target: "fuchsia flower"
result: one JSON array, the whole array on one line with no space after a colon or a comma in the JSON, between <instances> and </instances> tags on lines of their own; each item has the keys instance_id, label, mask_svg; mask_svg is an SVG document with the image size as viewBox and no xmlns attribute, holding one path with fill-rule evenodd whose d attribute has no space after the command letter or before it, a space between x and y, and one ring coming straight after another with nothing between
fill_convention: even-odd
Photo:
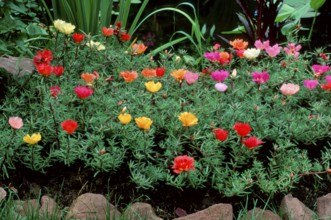
<instances>
[{"instance_id":1,"label":"fuchsia flower","mask_svg":"<svg viewBox=\"0 0 331 220\"><path fill-rule=\"evenodd\" d=\"M331 75L329 75L325 77L325 79L327 82L331 82Z\"/></svg>"},{"instance_id":2,"label":"fuchsia flower","mask_svg":"<svg viewBox=\"0 0 331 220\"><path fill-rule=\"evenodd\" d=\"M211 78L212 76L213 80L220 82L225 80L225 79L229 77L229 72L224 70L218 71L218 70L211 73Z\"/></svg>"},{"instance_id":3,"label":"fuchsia flower","mask_svg":"<svg viewBox=\"0 0 331 220\"><path fill-rule=\"evenodd\" d=\"M56 97L58 96L61 91L60 87L58 86L54 86L50 87L51 96Z\"/></svg>"},{"instance_id":4,"label":"fuchsia flower","mask_svg":"<svg viewBox=\"0 0 331 220\"><path fill-rule=\"evenodd\" d=\"M277 44L275 44L275 45L271 47L271 46L265 48L266 53L271 57L276 57L280 52L282 47L281 47Z\"/></svg>"},{"instance_id":5,"label":"fuchsia flower","mask_svg":"<svg viewBox=\"0 0 331 220\"><path fill-rule=\"evenodd\" d=\"M217 83L216 82L215 87L218 91L223 92L227 91L228 87L226 84L222 83Z\"/></svg>"},{"instance_id":6,"label":"fuchsia flower","mask_svg":"<svg viewBox=\"0 0 331 220\"><path fill-rule=\"evenodd\" d=\"M318 84L319 84L318 80L304 80L303 85L304 83L304 85L307 89L311 90L315 89Z\"/></svg>"},{"instance_id":7,"label":"fuchsia flower","mask_svg":"<svg viewBox=\"0 0 331 220\"><path fill-rule=\"evenodd\" d=\"M14 129L18 130L19 129L23 126L23 122L22 118L16 116L14 117L10 117L8 121L9 125Z\"/></svg>"},{"instance_id":8,"label":"fuchsia flower","mask_svg":"<svg viewBox=\"0 0 331 220\"><path fill-rule=\"evenodd\" d=\"M292 56L297 59L300 53L299 52L302 47L300 46L302 45L296 45L293 43L289 43L287 48L286 46L284 49L284 50L287 55Z\"/></svg>"},{"instance_id":9,"label":"fuchsia flower","mask_svg":"<svg viewBox=\"0 0 331 220\"><path fill-rule=\"evenodd\" d=\"M287 83L288 84L283 84L280 88L281 91L283 95L290 96L296 94L298 91L299 93L300 87L300 86L295 84Z\"/></svg>"},{"instance_id":10,"label":"fuchsia flower","mask_svg":"<svg viewBox=\"0 0 331 220\"><path fill-rule=\"evenodd\" d=\"M220 52L205 52L204 57L208 59L208 60L212 62L215 61L219 61L220 57Z\"/></svg>"},{"instance_id":11,"label":"fuchsia flower","mask_svg":"<svg viewBox=\"0 0 331 220\"><path fill-rule=\"evenodd\" d=\"M254 46L258 49L263 50L267 48L268 46L269 48L269 40L262 42L260 41L262 40L256 40L254 44Z\"/></svg>"},{"instance_id":12,"label":"fuchsia flower","mask_svg":"<svg viewBox=\"0 0 331 220\"><path fill-rule=\"evenodd\" d=\"M77 97L78 97L82 99L88 98L89 97L93 94L93 90L92 89L85 86L79 86L74 89L74 90L76 93Z\"/></svg>"},{"instance_id":13,"label":"fuchsia flower","mask_svg":"<svg viewBox=\"0 0 331 220\"><path fill-rule=\"evenodd\" d=\"M253 78L252 77L252 81L256 82L258 84L262 84L268 81L270 77L268 72L254 72L251 74Z\"/></svg>"},{"instance_id":14,"label":"fuchsia flower","mask_svg":"<svg viewBox=\"0 0 331 220\"><path fill-rule=\"evenodd\" d=\"M190 85L194 83L198 80L199 76L199 74L197 73L193 73L188 71L189 72L187 72L184 74L184 78L187 84Z\"/></svg>"},{"instance_id":15,"label":"fuchsia flower","mask_svg":"<svg viewBox=\"0 0 331 220\"><path fill-rule=\"evenodd\" d=\"M326 72L330 70L330 67L326 65L322 65L314 64L316 65L312 65L312 68L314 72L316 77L320 77L318 76L322 75Z\"/></svg>"}]
</instances>

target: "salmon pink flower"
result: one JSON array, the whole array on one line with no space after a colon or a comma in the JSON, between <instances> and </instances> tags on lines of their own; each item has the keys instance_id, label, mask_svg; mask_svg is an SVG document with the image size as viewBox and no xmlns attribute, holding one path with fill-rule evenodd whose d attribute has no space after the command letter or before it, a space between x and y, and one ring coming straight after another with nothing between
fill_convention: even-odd
<instances>
[{"instance_id":1,"label":"salmon pink flower","mask_svg":"<svg viewBox=\"0 0 331 220\"><path fill-rule=\"evenodd\" d=\"M276 57L280 52L282 47L281 47L277 44L275 44L275 45L271 47L271 46L265 48L266 53L271 57Z\"/></svg>"},{"instance_id":2,"label":"salmon pink flower","mask_svg":"<svg viewBox=\"0 0 331 220\"><path fill-rule=\"evenodd\" d=\"M114 34L114 30L111 28L104 27L103 26L102 31L103 36L108 37L109 37Z\"/></svg>"},{"instance_id":3,"label":"salmon pink flower","mask_svg":"<svg viewBox=\"0 0 331 220\"><path fill-rule=\"evenodd\" d=\"M52 71L55 75L60 76L63 74L64 70L65 69L61 66L53 66L52 69Z\"/></svg>"},{"instance_id":4,"label":"salmon pink flower","mask_svg":"<svg viewBox=\"0 0 331 220\"><path fill-rule=\"evenodd\" d=\"M64 121L63 121L61 125L63 130L70 134L73 134L78 127L78 123L74 120L66 120Z\"/></svg>"},{"instance_id":5,"label":"salmon pink flower","mask_svg":"<svg viewBox=\"0 0 331 220\"><path fill-rule=\"evenodd\" d=\"M265 48L269 47L269 40L262 42L260 41L262 40L256 40L254 44L254 45L257 49L262 50L267 49Z\"/></svg>"},{"instance_id":6,"label":"salmon pink flower","mask_svg":"<svg viewBox=\"0 0 331 220\"><path fill-rule=\"evenodd\" d=\"M243 50L247 48L248 44L248 42L244 41L242 40L244 39L235 39L234 41L230 41L230 45L235 49L239 50Z\"/></svg>"},{"instance_id":7,"label":"salmon pink flower","mask_svg":"<svg viewBox=\"0 0 331 220\"><path fill-rule=\"evenodd\" d=\"M36 65L36 68L40 75L45 76L43 77L50 76L53 70L52 66L48 65L50 64L45 64L44 63Z\"/></svg>"},{"instance_id":8,"label":"salmon pink flower","mask_svg":"<svg viewBox=\"0 0 331 220\"><path fill-rule=\"evenodd\" d=\"M329 81L325 84L322 84L321 87L322 89L327 91L331 91L331 81Z\"/></svg>"},{"instance_id":9,"label":"salmon pink flower","mask_svg":"<svg viewBox=\"0 0 331 220\"><path fill-rule=\"evenodd\" d=\"M226 84L222 83L216 83L215 86L216 90L221 91L219 92L223 92L227 91L228 87Z\"/></svg>"},{"instance_id":10,"label":"salmon pink flower","mask_svg":"<svg viewBox=\"0 0 331 220\"><path fill-rule=\"evenodd\" d=\"M213 51L214 49L215 51L219 49L221 46L219 43L215 43L213 47Z\"/></svg>"},{"instance_id":11,"label":"salmon pink flower","mask_svg":"<svg viewBox=\"0 0 331 220\"><path fill-rule=\"evenodd\" d=\"M252 129L249 124L237 122L233 127L233 128L237 133L239 136L244 137L246 136L250 133Z\"/></svg>"},{"instance_id":12,"label":"salmon pink flower","mask_svg":"<svg viewBox=\"0 0 331 220\"><path fill-rule=\"evenodd\" d=\"M95 74L87 73L83 73L82 72L81 77L86 83L93 83L96 78L96 75Z\"/></svg>"},{"instance_id":13,"label":"salmon pink flower","mask_svg":"<svg viewBox=\"0 0 331 220\"><path fill-rule=\"evenodd\" d=\"M14 117L10 117L8 121L9 125L14 129L18 130L19 129L23 126L23 122L22 118L16 116Z\"/></svg>"},{"instance_id":14,"label":"salmon pink flower","mask_svg":"<svg viewBox=\"0 0 331 220\"><path fill-rule=\"evenodd\" d=\"M298 91L299 93L300 87L300 86L295 84L287 83L288 84L283 84L280 88L281 91L283 95L290 96L296 94Z\"/></svg>"},{"instance_id":15,"label":"salmon pink flower","mask_svg":"<svg viewBox=\"0 0 331 220\"><path fill-rule=\"evenodd\" d=\"M326 72L330 70L330 67L326 65L320 65L314 64L316 65L312 65L312 68L314 72L316 77L320 77L319 76L324 74Z\"/></svg>"},{"instance_id":16,"label":"salmon pink flower","mask_svg":"<svg viewBox=\"0 0 331 220\"><path fill-rule=\"evenodd\" d=\"M319 84L318 81L319 80L304 80L303 85L304 83L304 85L307 89L311 90L315 89L318 84Z\"/></svg>"},{"instance_id":17,"label":"salmon pink flower","mask_svg":"<svg viewBox=\"0 0 331 220\"><path fill-rule=\"evenodd\" d=\"M189 127L197 124L198 122L198 118L192 113L188 112L185 112L181 113L178 117L178 119L182 122L182 126L187 127Z\"/></svg>"},{"instance_id":18,"label":"salmon pink flower","mask_svg":"<svg viewBox=\"0 0 331 220\"><path fill-rule=\"evenodd\" d=\"M284 49L284 50L287 55L292 56L297 59L300 53L298 52L301 50L302 46L300 45L296 45L293 43L289 43L287 48L286 46Z\"/></svg>"},{"instance_id":19,"label":"salmon pink flower","mask_svg":"<svg viewBox=\"0 0 331 220\"><path fill-rule=\"evenodd\" d=\"M163 77L166 71L166 69L164 68L156 68L156 76L160 78Z\"/></svg>"},{"instance_id":20,"label":"salmon pink flower","mask_svg":"<svg viewBox=\"0 0 331 220\"><path fill-rule=\"evenodd\" d=\"M144 69L143 69L141 73L143 77L148 78L152 78L156 76L156 70L152 68L146 68Z\"/></svg>"},{"instance_id":21,"label":"salmon pink flower","mask_svg":"<svg viewBox=\"0 0 331 220\"><path fill-rule=\"evenodd\" d=\"M138 77L138 73L135 71L130 71L132 72L128 71L123 71L125 72L121 72L120 75L126 82L132 82Z\"/></svg>"},{"instance_id":22,"label":"salmon pink flower","mask_svg":"<svg viewBox=\"0 0 331 220\"><path fill-rule=\"evenodd\" d=\"M72 37L75 43L78 44L82 42L85 38L85 34L73 33Z\"/></svg>"},{"instance_id":23,"label":"salmon pink flower","mask_svg":"<svg viewBox=\"0 0 331 220\"><path fill-rule=\"evenodd\" d=\"M132 45L132 55L138 55L144 53L148 47L146 46L142 43L140 44L136 44Z\"/></svg>"},{"instance_id":24,"label":"salmon pink flower","mask_svg":"<svg viewBox=\"0 0 331 220\"><path fill-rule=\"evenodd\" d=\"M51 51L46 49L42 50L44 51L38 51L36 56L34 57L33 62L35 65L44 64L50 64L53 58L53 55Z\"/></svg>"},{"instance_id":25,"label":"salmon pink flower","mask_svg":"<svg viewBox=\"0 0 331 220\"><path fill-rule=\"evenodd\" d=\"M253 136L242 140L242 142L247 148L251 150L255 148L263 143L262 141Z\"/></svg>"},{"instance_id":26,"label":"salmon pink flower","mask_svg":"<svg viewBox=\"0 0 331 220\"><path fill-rule=\"evenodd\" d=\"M58 86L54 86L50 87L51 96L53 97L57 97L61 91L60 87Z\"/></svg>"},{"instance_id":27,"label":"salmon pink flower","mask_svg":"<svg viewBox=\"0 0 331 220\"><path fill-rule=\"evenodd\" d=\"M186 72L184 75L184 78L187 84L190 85L194 83L198 80L199 76L199 74L198 73L188 72L190 71Z\"/></svg>"},{"instance_id":28,"label":"salmon pink flower","mask_svg":"<svg viewBox=\"0 0 331 220\"><path fill-rule=\"evenodd\" d=\"M182 69L176 69L178 70L173 70L171 74L170 75L175 79L177 80L175 81L180 81L180 82L184 80L184 76L187 71L188 70Z\"/></svg>"},{"instance_id":29,"label":"salmon pink flower","mask_svg":"<svg viewBox=\"0 0 331 220\"><path fill-rule=\"evenodd\" d=\"M184 156L178 156L174 159L174 163L172 167L174 173L180 174L180 173L184 171L187 172L190 170L194 170L195 169L194 164L194 158L186 155L182 155Z\"/></svg>"},{"instance_id":30,"label":"salmon pink flower","mask_svg":"<svg viewBox=\"0 0 331 220\"><path fill-rule=\"evenodd\" d=\"M221 141L225 141L227 139L228 135L228 131L225 130L220 128L216 128L218 129L213 129L213 132L217 140Z\"/></svg>"},{"instance_id":31,"label":"salmon pink flower","mask_svg":"<svg viewBox=\"0 0 331 220\"><path fill-rule=\"evenodd\" d=\"M219 70L212 72L211 75L212 79L218 82L222 82L223 81L227 78L229 77L229 72L225 70L223 70L217 71Z\"/></svg>"},{"instance_id":32,"label":"salmon pink flower","mask_svg":"<svg viewBox=\"0 0 331 220\"><path fill-rule=\"evenodd\" d=\"M230 63L232 58L232 54L230 54L227 52L220 52L219 55L219 60L218 60L221 65L224 65Z\"/></svg>"},{"instance_id":33,"label":"salmon pink flower","mask_svg":"<svg viewBox=\"0 0 331 220\"><path fill-rule=\"evenodd\" d=\"M257 83L258 84L262 84L268 81L270 77L268 72L254 72L250 75L252 75L252 81Z\"/></svg>"},{"instance_id":34,"label":"salmon pink flower","mask_svg":"<svg viewBox=\"0 0 331 220\"><path fill-rule=\"evenodd\" d=\"M74 89L74 90L76 93L77 97L78 97L82 99L88 98L89 97L93 94L93 90L92 89L85 86L79 86Z\"/></svg>"}]
</instances>

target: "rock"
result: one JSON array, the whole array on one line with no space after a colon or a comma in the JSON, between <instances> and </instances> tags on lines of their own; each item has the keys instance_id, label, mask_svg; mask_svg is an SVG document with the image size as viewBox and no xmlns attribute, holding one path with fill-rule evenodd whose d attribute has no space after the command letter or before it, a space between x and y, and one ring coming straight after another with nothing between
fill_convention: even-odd
<instances>
[{"instance_id":1,"label":"rock","mask_svg":"<svg viewBox=\"0 0 331 220\"><path fill-rule=\"evenodd\" d=\"M8 56L6 57L0 57L0 68L4 68L7 72L12 73L10 74L21 76L26 74L30 74L32 73L34 69L34 65L33 64L32 59L26 58L22 57L24 58Z\"/></svg>"},{"instance_id":2,"label":"rock","mask_svg":"<svg viewBox=\"0 0 331 220\"><path fill-rule=\"evenodd\" d=\"M0 202L6 197L7 193L1 186L0 189Z\"/></svg>"},{"instance_id":3,"label":"rock","mask_svg":"<svg viewBox=\"0 0 331 220\"><path fill-rule=\"evenodd\" d=\"M105 197L103 195L90 193L85 193L78 197L72 204L66 217L66 219L96 219L100 220L113 219L120 219L120 213L116 208L116 207L109 203Z\"/></svg>"},{"instance_id":4,"label":"rock","mask_svg":"<svg viewBox=\"0 0 331 220\"><path fill-rule=\"evenodd\" d=\"M140 219L149 220L161 220L163 219L157 216L156 215L151 205L147 203L142 203L136 202L138 203L133 203L124 213L124 219L137 220L142 220Z\"/></svg>"},{"instance_id":5,"label":"rock","mask_svg":"<svg viewBox=\"0 0 331 220\"><path fill-rule=\"evenodd\" d=\"M50 217L58 219L60 219L60 210L57 204L54 199L51 198L46 195L43 195L41 199L41 206L39 210L39 214L46 217Z\"/></svg>"},{"instance_id":6,"label":"rock","mask_svg":"<svg viewBox=\"0 0 331 220\"><path fill-rule=\"evenodd\" d=\"M326 219L330 218L331 220L331 193L327 194L327 195L317 198L317 209L318 215L320 219Z\"/></svg>"},{"instance_id":7,"label":"rock","mask_svg":"<svg viewBox=\"0 0 331 220\"><path fill-rule=\"evenodd\" d=\"M300 201L296 198L289 194L284 197L281 202L280 209L281 213L282 213L285 220L309 220L316 219L316 216L314 212L308 208Z\"/></svg>"},{"instance_id":8,"label":"rock","mask_svg":"<svg viewBox=\"0 0 331 220\"><path fill-rule=\"evenodd\" d=\"M259 220L282 220L281 217L269 210L264 210L259 208L255 208L255 209L248 211L246 216L242 219L245 220L252 220L250 219Z\"/></svg>"},{"instance_id":9,"label":"rock","mask_svg":"<svg viewBox=\"0 0 331 220\"><path fill-rule=\"evenodd\" d=\"M206 209L202 210L192 214L187 215L187 216L176 218L174 220L220 220L232 220L233 218L233 214L232 205L230 204L216 204L211 206Z\"/></svg>"},{"instance_id":10,"label":"rock","mask_svg":"<svg viewBox=\"0 0 331 220\"><path fill-rule=\"evenodd\" d=\"M38 212L39 204L38 200L34 199L30 199L32 200L24 200L26 201L18 200L14 201L15 212L19 213L21 217L25 217L26 216L31 215L31 213L35 213Z\"/></svg>"}]
</instances>

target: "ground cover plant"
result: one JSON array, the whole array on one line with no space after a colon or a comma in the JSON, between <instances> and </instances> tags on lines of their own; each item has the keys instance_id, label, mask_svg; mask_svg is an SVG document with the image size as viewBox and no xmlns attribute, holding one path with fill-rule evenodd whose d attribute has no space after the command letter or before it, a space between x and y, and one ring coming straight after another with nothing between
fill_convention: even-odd
<instances>
[{"instance_id":1,"label":"ground cover plant","mask_svg":"<svg viewBox=\"0 0 331 220\"><path fill-rule=\"evenodd\" d=\"M306 176L313 176L315 181L327 182L331 157L328 140L330 133L330 102L331 80L328 54L322 51L302 52L299 42L270 45L269 41L257 40L253 46L240 39L230 40L230 46L215 44L203 53L204 60L197 65L183 59L185 52L163 51L153 57L146 46L130 36L119 21L109 27L103 27L99 35L91 36L75 32L75 25L57 19L54 23L54 45L36 52L33 61L37 70L31 75L8 78L7 94L1 103L0 111L5 119L0 121L2 127L1 138L0 162L3 181L10 179L12 171L22 166L34 171L46 173L60 165L65 169L70 169L75 163L81 163L85 169L92 170L95 178L100 175L121 176L123 167L127 168L130 184L141 189L153 189L166 185L180 190L213 189L223 197L244 196L257 192L269 196L289 192L297 187L300 180ZM311 61L312 53L318 58Z\"/></svg>"}]
</instances>

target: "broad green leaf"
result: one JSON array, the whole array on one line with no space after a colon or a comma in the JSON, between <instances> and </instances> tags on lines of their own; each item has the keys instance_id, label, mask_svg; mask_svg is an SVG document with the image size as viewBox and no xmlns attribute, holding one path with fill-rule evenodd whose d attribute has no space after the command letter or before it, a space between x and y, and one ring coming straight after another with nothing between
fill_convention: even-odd
<instances>
[{"instance_id":1,"label":"broad green leaf","mask_svg":"<svg viewBox=\"0 0 331 220\"><path fill-rule=\"evenodd\" d=\"M201 32L203 35L206 33L206 25L205 23L202 27Z\"/></svg>"},{"instance_id":2,"label":"broad green leaf","mask_svg":"<svg viewBox=\"0 0 331 220\"><path fill-rule=\"evenodd\" d=\"M282 22L287 19L287 18L291 16L291 15L295 10L296 9L290 6L291 5L284 4L283 5L280 10L275 20L275 22Z\"/></svg>"},{"instance_id":3,"label":"broad green leaf","mask_svg":"<svg viewBox=\"0 0 331 220\"><path fill-rule=\"evenodd\" d=\"M46 31L42 28L34 24L30 24L25 28L27 29L27 33L30 35L48 35Z\"/></svg>"},{"instance_id":4,"label":"broad green leaf","mask_svg":"<svg viewBox=\"0 0 331 220\"><path fill-rule=\"evenodd\" d=\"M323 4L327 1L325 0L311 0L310 3L311 8L315 10L316 12L321 6L322 8Z\"/></svg>"},{"instance_id":5,"label":"broad green leaf","mask_svg":"<svg viewBox=\"0 0 331 220\"><path fill-rule=\"evenodd\" d=\"M246 32L244 26L240 26L230 31L226 31L220 33L222 34L241 34Z\"/></svg>"},{"instance_id":6,"label":"broad green leaf","mask_svg":"<svg viewBox=\"0 0 331 220\"><path fill-rule=\"evenodd\" d=\"M215 25L213 25L210 30L210 36L213 36L214 33L216 28Z\"/></svg>"}]
</instances>

